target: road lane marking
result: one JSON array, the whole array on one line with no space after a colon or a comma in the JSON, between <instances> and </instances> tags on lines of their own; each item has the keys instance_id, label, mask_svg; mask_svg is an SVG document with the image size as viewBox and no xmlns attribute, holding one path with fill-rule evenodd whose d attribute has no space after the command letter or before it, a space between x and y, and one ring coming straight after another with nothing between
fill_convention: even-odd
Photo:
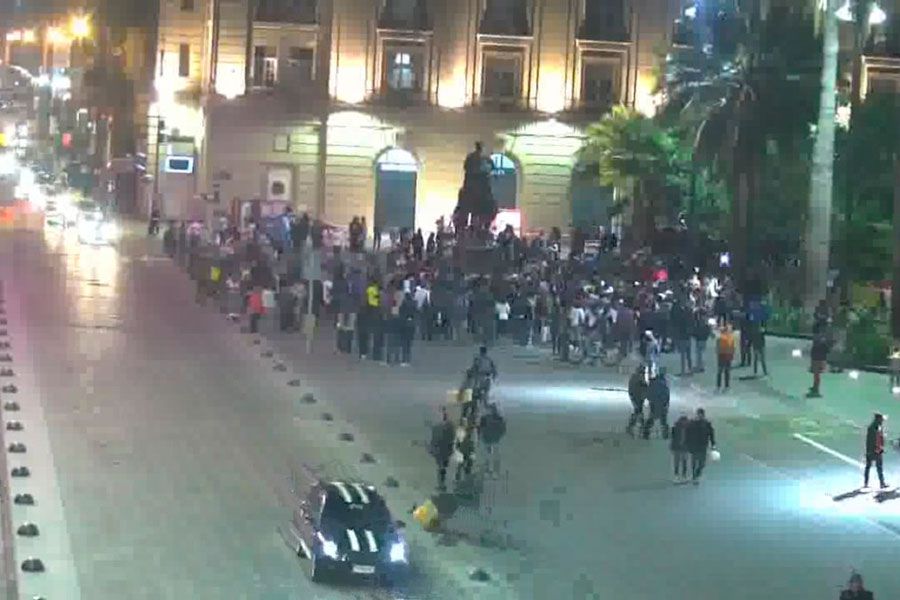
<instances>
[{"instance_id":1,"label":"road lane marking","mask_svg":"<svg viewBox=\"0 0 900 600\"><path fill-rule=\"evenodd\" d=\"M818 442L815 441L799 433L794 433L793 437L798 440L803 442L849 465L862 469L865 465L861 462L851 458Z\"/></svg>"}]
</instances>

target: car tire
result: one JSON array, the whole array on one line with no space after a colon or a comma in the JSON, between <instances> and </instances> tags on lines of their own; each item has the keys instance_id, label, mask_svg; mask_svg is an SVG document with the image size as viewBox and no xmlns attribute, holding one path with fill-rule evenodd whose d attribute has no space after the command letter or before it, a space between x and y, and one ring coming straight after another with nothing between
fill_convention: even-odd
<instances>
[{"instance_id":1,"label":"car tire","mask_svg":"<svg viewBox=\"0 0 900 600\"><path fill-rule=\"evenodd\" d=\"M328 572L324 565L320 563L315 552L313 552L310 561L310 566L309 573L311 581L315 583L325 583L328 576Z\"/></svg>"}]
</instances>

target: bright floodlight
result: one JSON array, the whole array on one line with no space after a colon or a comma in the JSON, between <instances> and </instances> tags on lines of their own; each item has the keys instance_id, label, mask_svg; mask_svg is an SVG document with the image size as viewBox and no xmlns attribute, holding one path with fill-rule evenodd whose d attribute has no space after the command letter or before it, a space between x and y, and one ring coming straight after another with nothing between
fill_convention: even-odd
<instances>
[{"instance_id":1,"label":"bright floodlight","mask_svg":"<svg viewBox=\"0 0 900 600\"><path fill-rule=\"evenodd\" d=\"M72 37L76 39L80 39L89 38L91 31L90 20L88 16L82 15L71 16L69 27Z\"/></svg>"},{"instance_id":2,"label":"bright floodlight","mask_svg":"<svg viewBox=\"0 0 900 600\"><path fill-rule=\"evenodd\" d=\"M792 357L795 358L800 358L802 357L802 353L801 349L793 349L792 353Z\"/></svg>"},{"instance_id":3,"label":"bright floodlight","mask_svg":"<svg viewBox=\"0 0 900 600\"><path fill-rule=\"evenodd\" d=\"M878 25L882 24L886 21L887 17L885 12L877 3L873 3L870 14L869 23L872 25Z\"/></svg>"},{"instance_id":4,"label":"bright floodlight","mask_svg":"<svg viewBox=\"0 0 900 600\"><path fill-rule=\"evenodd\" d=\"M892 389L892 393L896 395L900 395L900 386L893 386Z\"/></svg>"},{"instance_id":5,"label":"bright floodlight","mask_svg":"<svg viewBox=\"0 0 900 600\"><path fill-rule=\"evenodd\" d=\"M692 5L685 8L683 12L684 16L689 19L695 19L697 14L697 9L696 5Z\"/></svg>"},{"instance_id":6,"label":"bright floodlight","mask_svg":"<svg viewBox=\"0 0 900 600\"><path fill-rule=\"evenodd\" d=\"M851 379L855 380L859 379L860 373L859 375L859 371L855 370L850 370L852 371L849 371L848 375Z\"/></svg>"}]
</instances>

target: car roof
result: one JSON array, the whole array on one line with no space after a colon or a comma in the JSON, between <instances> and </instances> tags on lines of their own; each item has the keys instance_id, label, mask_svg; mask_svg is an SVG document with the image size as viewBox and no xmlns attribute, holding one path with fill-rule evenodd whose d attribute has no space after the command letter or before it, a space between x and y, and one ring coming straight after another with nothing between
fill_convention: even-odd
<instances>
[{"instance_id":1,"label":"car roof","mask_svg":"<svg viewBox=\"0 0 900 600\"><path fill-rule=\"evenodd\" d=\"M360 505L383 504L384 500L377 491L375 487L370 484L350 481L337 480L321 482L324 488L329 497L337 499L349 505Z\"/></svg>"}]
</instances>

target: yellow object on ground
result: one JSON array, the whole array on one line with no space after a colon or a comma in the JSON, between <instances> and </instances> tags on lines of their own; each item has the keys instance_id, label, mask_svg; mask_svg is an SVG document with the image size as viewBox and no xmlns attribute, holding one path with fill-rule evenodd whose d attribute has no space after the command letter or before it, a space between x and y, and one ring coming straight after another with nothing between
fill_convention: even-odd
<instances>
[{"instance_id":1,"label":"yellow object on ground","mask_svg":"<svg viewBox=\"0 0 900 600\"><path fill-rule=\"evenodd\" d=\"M438 509L431 500L427 500L413 511L413 517L424 529L429 530L436 528L439 523L439 516Z\"/></svg>"}]
</instances>

